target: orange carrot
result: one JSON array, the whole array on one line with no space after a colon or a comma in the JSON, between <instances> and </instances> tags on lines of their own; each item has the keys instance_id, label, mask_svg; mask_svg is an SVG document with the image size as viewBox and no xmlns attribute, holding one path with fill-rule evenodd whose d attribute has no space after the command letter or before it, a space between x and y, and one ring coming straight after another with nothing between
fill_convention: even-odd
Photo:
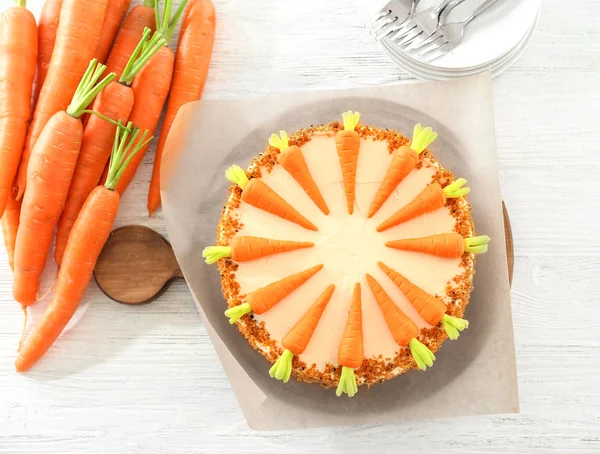
<instances>
[{"instance_id":1,"label":"orange carrot","mask_svg":"<svg viewBox=\"0 0 600 454\"><path fill-rule=\"evenodd\" d=\"M292 367L292 360L294 355L298 355L304 352L314 333L325 309L335 289L335 285L331 284L325 290L315 302L282 340L282 345L285 349L269 371L270 376L287 383L291 375Z\"/></svg>"},{"instance_id":2,"label":"orange carrot","mask_svg":"<svg viewBox=\"0 0 600 454\"><path fill-rule=\"evenodd\" d=\"M31 105L32 85L35 77L37 54L37 27L35 18L31 12L25 8L25 0L15 0L14 6L2 13L0 31L0 216L1 218L13 188L14 179L17 172L27 132L27 124L31 116Z\"/></svg>"},{"instance_id":3,"label":"orange carrot","mask_svg":"<svg viewBox=\"0 0 600 454\"><path fill-rule=\"evenodd\" d=\"M232 166L227 170L226 175L227 179L233 183L238 185L242 190L242 200L251 205L299 225L309 230L318 231L317 227L309 221L297 211L286 201L261 180L257 178L248 179L244 171L238 166Z\"/></svg>"},{"instance_id":4,"label":"orange carrot","mask_svg":"<svg viewBox=\"0 0 600 454\"><path fill-rule=\"evenodd\" d=\"M215 36L216 22L215 8L211 0L197 0L189 4L185 11L186 24L182 26L175 59L173 77L166 111L156 152L148 196L148 208L150 216L161 206L160 185L160 170L164 148L175 117L181 107L187 103L200 100L205 86L210 63Z\"/></svg>"},{"instance_id":5,"label":"orange carrot","mask_svg":"<svg viewBox=\"0 0 600 454\"><path fill-rule=\"evenodd\" d=\"M377 227L377 231L381 232L407 221L445 206L447 198L455 198L469 193L470 189L461 187L467 183L465 179L460 178L443 189L438 183L433 183L429 185L410 202Z\"/></svg>"},{"instance_id":6,"label":"orange carrot","mask_svg":"<svg viewBox=\"0 0 600 454\"><path fill-rule=\"evenodd\" d=\"M400 250L419 252L446 258L460 258L465 252L476 253L483 253L487 252L487 244L491 239L486 236L482 236L464 239L459 233L451 233L439 234L425 237L404 239L386 242L386 246L392 248Z\"/></svg>"},{"instance_id":7,"label":"orange carrot","mask_svg":"<svg viewBox=\"0 0 600 454\"><path fill-rule=\"evenodd\" d=\"M348 213L352 215L355 201L355 186L358 157L360 145L360 136L355 130L360 118L360 113L348 111L342 114L344 126L344 129L339 131L336 135L336 147L340 162L344 186L347 202Z\"/></svg>"},{"instance_id":8,"label":"orange carrot","mask_svg":"<svg viewBox=\"0 0 600 454\"><path fill-rule=\"evenodd\" d=\"M252 312L259 314L265 313L311 278L315 274L323 268L322 264L284 278L252 292L246 296L246 302L242 304L228 309L225 314L230 320L231 325L239 320L242 316Z\"/></svg>"},{"instance_id":9,"label":"orange carrot","mask_svg":"<svg viewBox=\"0 0 600 454\"><path fill-rule=\"evenodd\" d=\"M359 283L355 283L353 298L348 315L346 326L338 352L338 363L343 366L336 394L338 397L347 392L349 397L353 397L358 391L354 369L358 368L363 364L364 356L361 298L361 287Z\"/></svg>"},{"instance_id":10,"label":"orange carrot","mask_svg":"<svg viewBox=\"0 0 600 454\"><path fill-rule=\"evenodd\" d=\"M206 247L203 251L203 256L206 260L206 264L212 264L221 259L230 257L237 262L244 262L271 255L300 249L313 247L315 243L309 242L298 242L286 240L279 240L263 238L251 236L237 236L231 242L229 246L212 246Z\"/></svg>"},{"instance_id":11,"label":"orange carrot","mask_svg":"<svg viewBox=\"0 0 600 454\"><path fill-rule=\"evenodd\" d=\"M144 4L135 6L129 13L125 19L118 33L106 62L107 72L115 72L119 78L124 70L145 29L150 27L151 31L156 31L156 25L154 5L154 0L144 0Z\"/></svg>"},{"instance_id":12,"label":"orange carrot","mask_svg":"<svg viewBox=\"0 0 600 454\"><path fill-rule=\"evenodd\" d=\"M297 182L302 187L306 193L325 215L329 215L329 210L325 201L320 191L309 170L303 154L300 148L297 145L289 146L289 137L285 131L280 131L280 137L274 134L270 137L269 142L271 146L278 148L281 152L278 157L278 160L281 165Z\"/></svg>"},{"instance_id":13,"label":"orange carrot","mask_svg":"<svg viewBox=\"0 0 600 454\"><path fill-rule=\"evenodd\" d=\"M131 0L109 0L106 11L100 39L94 57L101 62L105 62L113 45L117 33L130 6Z\"/></svg>"},{"instance_id":14,"label":"orange carrot","mask_svg":"<svg viewBox=\"0 0 600 454\"><path fill-rule=\"evenodd\" d=\"M37 75L33 98L33 106L36 104L42 87L46 77L54 46L60 17L60 13L63 0L46 0L40 14L38 28L38 48Z\"/></svg>"},{"instance_id":15,"label":"orange carrot","mask_svg":"<svg viewBox=\"0 0 600 454\"><path fill-rule=\"evenodd\" d=\"M23 305L30 305L35 302L39 287L39 280L45 266L47 256L58 220L66 200L68 191L80 148L83 131L81 116L93 99L116 75L112 74L98 82L105 68L93 60L82 78L71 103L65 111L59 111L52 116L44 128L32 152L28 176L28 184L31 188L26 192L23 202L16 244L13 295L16 300Z\"/></svg>"},{"instance_id":16,"label":"orange carrot","mask_svg":"<svg viewBox=\"0 0 600 454\"><path fill-rule=\"evenodd\" d=\"M15 363L17 371L22 372L31 368L48 350L59 336L75 312L90 282L97 259L109 236L119 208L120 197L113 187L130 160L144 143L147 132L135 143L139 131L130 124L127 129L119 129L115 139L111 162L108 183L93 190L86 202L72 230L59 273L54 294L43 316L21 348Z\"/></svg>"},{"instance_id":17,"label":"orange carrot","mask_svg":"<svg viewBox=\"0 0 600 454\"><path fill-rule=\"evenodd\" d=\"M437 138L437 135L430 127L424 128L418 123L413 130L413 138L410 146L401 146L393 155L392 161L370 207L368 215L369 218L376 214L376 213L397 187L414 168L418 162L420 153L432 142Z\"/></svg>"},{"instance_id":18,"label":"orange carrot","mask_svg":"<svg viewBox=\"0 0 600 454\"><path fill-rule=\"evenodd\" d=\"M29 129L18 173L18 184L19 192L16 198L20 200L26 190L29 159L33 148L45 125L54 114L66 109L97 47L107 4L107 0L63 0L59 25L57 32L55 45L47 75L39 97Z\"/></svg>"},{"instance_id":19,"label":"orange carrot","mask_svg":"<svg viewBox=\"0 0 600 454\"><path fill-rule=\"evenodd\" d=\"M19 223L21 207L21 202L16 200L13 195L16 195L16 187L15 190L15 194L10 196L3 216L0 220L5 245L11 270L14 270L14 254L16 239Z\"/></svg>"}]
</instances>

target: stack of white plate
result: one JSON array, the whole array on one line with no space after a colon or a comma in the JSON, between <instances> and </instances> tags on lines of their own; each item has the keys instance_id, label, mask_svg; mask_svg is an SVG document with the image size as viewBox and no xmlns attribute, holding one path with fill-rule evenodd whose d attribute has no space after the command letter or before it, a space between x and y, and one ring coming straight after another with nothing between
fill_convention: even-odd
<instances>
[{"instance_id":1,"label":"stack of white plate","mask_svg":"<svg viewBox=\"0 0 600 454\"><path fill-rule=\"evenodd\" d=\"M451 52L431 62L420 61L412 52L403 52L387 37L380 40L379 44L395 63L417 78L432 80L442 80L471 75L490 70L493 76L498 75L514 63L522 54L531 40L537 20L542 0L500 0L467 26L463 41ZM458 22L470 14L484 0L467 0L452 11L447 22ZM417 12L438 4L440 0L421 0ZM410 4L410 0L396 0L402 2ZM373 8L369 7L369 13L373 14Z\"/></svg>"}]
</instances>

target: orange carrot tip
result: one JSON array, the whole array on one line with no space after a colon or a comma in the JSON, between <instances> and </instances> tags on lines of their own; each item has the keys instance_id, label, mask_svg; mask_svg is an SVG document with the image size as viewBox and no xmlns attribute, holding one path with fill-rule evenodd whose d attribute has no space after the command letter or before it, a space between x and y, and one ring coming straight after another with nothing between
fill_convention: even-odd
<instances>
[{"instance_id":1,"label":"orange carrot tip","mask_svg":"<svg viewBox=\"0 0 600 454\"><path fill-rule=\"evenodd\" d=\"M344 126L344 130L355 130L355 129L358 124L361 114L358 112L347 111L342 114L343 122Z\"/></svg>"},{"instance_id":2,"label":"orange carrot tip","mask_svg":"<svg viewBox=\"0 0 600 454\"><path fill-rule=\"evenodd\" d=\"M353 397L358 391L354 369L350 367L343 366L341 375L340 380L338 386L336 390L336 394L338 397L345 393L350 397Z\"/></svg>"},{"instance_id":3,"label":"orange carrot tip","mask_svg":"<svg viewBox=\"0 0 600 454\"><path fill-rule=\"evenodd\" d=\"M488 235L483 235L470 238L465 238L465 251L476 254L482 254L488 252L488 244L491 239Z\"/></svg>"},{"instance_id":4,"label":"orange carrot tip","mask_svg":"<svg viewBox=\"0 0 600 454\"><path fill-rule=\"evenodd\" d=\"M273 147L277 148L282 152L289 148L289 137L286 131L281 130L279 136L276 134L272 134L269 139L269 144Z\"/></svg>"},{"instance_id":5,"label":"orange carrot tip","mask_svg":"<svg viewBox=\"0 0 600 454\"><path fill-rule=\"evenodd\" d=\"M98 94L116 77L116 73L111 73L103 79L99 81L107 66L98 63L98 59L93 59L90 63L76 90L71 102L67 108L66 113L75 118L79 118L85 113L87 108Z\"/></svg>"},{"instance_id":6,"label":"orange carrot tip","mask_svg":"<svg viewBox=\"0 0 600 454\"><path fill-rule=\"evenodd\" d=\"M416 362L419 369L424 370L428 367L432 367L435 357L431 350L423 344L417 339L413 338L409 343L409 347L412 355Z\"/></svg>"},{"instance_id":7,"label":"orange carrot tip","mask_svg":"<svg viewBox=\"0 0 600 454\"><path fill-rule=\"evenodd\" d=\"M413 150L418 154L419 154L431 144L438 136L436 132L430 127L424 127L420 124L416 124L413 131L413 136L410 147Z\"/></svg>"},{"instance_id":8,"label":"orange carrot tip","mask_svg":"<svg viewBox=\"0 0 600 454\"><path fill-rule=\"evenodd\" d=\"M229 318L229 323L234 324L242 317L247 314L251 313L253 310L249 303L243 303L243 304L230 308L225 311L225 315Z\"/></svg>"},{"instance_id":9,"label":"orange carrot tip","mask_svg":"<svg viewBox=\"0 0 600 454\"><path fill-rule=\"evenodd\" d=\"M294 355L289 349L285 349L269 371L269 375L273 378L280 380L284 383L288 382L291 375L292 369L292 360Z\"/></svg>"},{"instance_id":10,"label":"orange carrot tip","mask_svg":"<svg viewBox=\"0 0 600 454\"><path fill-rule=\"evenodd\" d=\"M450 316L448 314L444 314L441 320L442 325L448 336L452 340L456 340L461 332L469 327L469 321L459 318Z\"/></svg>"},{"instance_id":11,"label":"orange carrot tip","mask_svg":"<svg viewBox=\"0 0 600 454\"><path fill-rule=\"evenodd\" d=\"M467 182L467 180L463 178L459 178L442 190L446 198L457 198L466 195L470 192L470 188L466 187L462 188Z\"/></svg>"},{"instance_id":12,"label":"orange carrot tip","mask_svg":"<svg viewBox=\"0 0 600 454\"><path fill-rule=\"evenodd\" d=\"M232 248L229 246L210 246L203 249L202 255L205 259L205 263L211 265L215 263L219 260L223 258L230 258L232 254Z\"/></svg>"},{"instance_id":13,"label":"orange carrot tip","mask_svg":"<svg viewBox=\"0 0 600 454\"><path fill-rule=\"evenodd\" d=\"M231 182L239 186L243 190L249 182L249 180L244 170L240 166L234 165L227 169L226 174L226 178Z\"/></svg>"}]
</instances>

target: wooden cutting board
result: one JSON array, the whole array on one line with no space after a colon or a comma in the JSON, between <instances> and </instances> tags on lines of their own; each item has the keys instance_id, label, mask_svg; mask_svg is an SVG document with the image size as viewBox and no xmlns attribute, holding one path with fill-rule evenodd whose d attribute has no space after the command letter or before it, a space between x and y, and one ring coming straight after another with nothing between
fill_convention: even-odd
<instances>
[{"instance_id":1,"label":"wooden cutting board","mask_svg":"<svg viewBox=\"0 0 600 454\"><path fill-rule=\"evenodd\" d=\"M170 285L174 280L183 278L183 274L178 264L171 246L160 234L149 228L138 225L120 227L112 232L98 260L94 273L95 278L101 290L110 298L120 303L129 304L139 304L151 302L160 296ZM514 267L514 260L513 239L509 216L504 203L503 208L509 279L511 286Z\"/></svg>"}]
</instances>

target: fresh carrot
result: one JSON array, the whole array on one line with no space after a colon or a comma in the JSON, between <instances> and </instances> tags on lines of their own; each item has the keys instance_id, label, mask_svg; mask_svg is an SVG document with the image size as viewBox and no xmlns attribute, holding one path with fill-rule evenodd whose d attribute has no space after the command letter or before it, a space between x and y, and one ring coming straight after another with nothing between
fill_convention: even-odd
<instances>
[{"instance_id":1,"label":"fresh carrot","mask_svg":"<svg viewBox=\"0 0 600 454\"><path fill-rule=\"evenodd\" d=\"M16 239L19 223L21 207L21 201L17 201L14 197L16 194L16 187L15 190L15 194L9 197L4 214L0 220L0 222L2 229L5 247L7 252L9 263L11 270L14 270L14 254Z\"/></svg>"},{"instance_id":2,"label":"fresh carrot","mask_svg":"<svg viewBox=\"0 0 600 454\"><path fill-rule=\"evenodd\" d=\"M130 6L131 0L109 0L106 11L100 39L94 57L101 62L105 62L113 45L117 33Z\"/></svg>"},{"instance_id":3,"label":"fresh carrot","mask_svg":"<svg viewBox=\"0 0 600 454\"><path fill-rule=\"evenodd\" d=\"M170 49L166 45L161 47L137 76L134 80L132 87L135 98L135 103L129 119L143 129L147 129L153 134L159 122L162 111L168 97L171 85L175 59L174 52ZM182 15L188 0L182 0L176 12L171 16L172 8L172 0L165 0L161 18L157 0L156 7L156 25L157 31L168 43L171 38ZM117 191L122 195L133 179L143 159L148 147L136 155L126 170L117 187Z\"/></svg>"},{"instance_id":4,"label":"fresh carrot","mask_svg":"<svg viewBox=\"0 0 600 454\"><path fill-rule=\"evenodd\" d=\"M15 363L17 371L22 372L29 369L48 351L72 317L84 295L91 279L96 262L107 240L112 228L119 208L120 198L114 188L116 183L133 156L137 153L146 142L147 130L136 144L139 130L130 123L126 129L119 128L115 138L115 144L111 158L109 177L106 185L97 187L89 196L73 228L59 273L54 294L43 316L20 350Z\"/></svg>"},{"instance_id":5,"label":"fresh carrot","mask_svg":"<svg viewBox=\"0 0 600 454\"><path fill-rule=\"evenodd\" d=\"M119 78L121 76L133 52L136 48L145 29L149 27L152 31L156 31L156 26L154 4L154 0L144 0L143 5L138 5L133 8L126 17L117 35L107 60L106 61L107 71L116 73Z\"/></svg>"},{"instance_id":6,"label":"fresh carrot","mask_svg":"<svg viewBox=\"0 0 600 454\"><path fill-rule=\"evenodd\" d=\"M66 110L55 113L47 123L34 147L29 168L28 181L31 189L26 192L23 202L16 244L13 295L16 300L23 305L30 305L35 302L39 287L39 280L45 266L47 256L58 220L64 206L79 152L83 133L83 126L80 117L97 94L115 77L114 73L99 81L105 67L93 59L82 78L71 103Z\"/></svg>"},{"instance_id":7,"label":"fresh carrot","mask_svg":"<svg viewBox=\"0 0 600 454\"><path fill-rule=\"evenodd\" d=\"M213 264L217 261L223 258L231 258L237 262L242 262L249 261L271 255L300 249L313 247L315 243L309 242L298 242L286 240L279 240L263 238L251 236L237 236L231 242L229 246L212 246L206 247L203 251L203 255L207 264Z\"/></svg>"},{"instance_id":8,"label":"fresh carrot","mask_svg":"<svg viewBox=\"0 0 600 454\"><path fill-rule=\"evenodd\" d=\"M156 33L151 37L151 30L147 27L142 35L137 47L132 54L119 80L111 82L98 96L93 105L92 111L97 115L90 115L88 123L85 127L81 149L65 206L58 224L54 257L57 264L60 265L71 229L87 197L100 181L106 182L106 178L100 180L110 156L114 140L116 127L113 123L105 121L101 116L113 119L127 121L134 104L134 93L130 86L135 76L149 59L165 42L163 38Z\"/></svg>"},{"instance_id":9,"label":"fresh carrot","mask_svg":"<svg viewBox=\"0 0 600 454\"><path fill-rule=\"evenodd\" d=\"M246 297L246 302L240 305L230 308L224 312L229 319L230 323L233 324L238 321L241 317L252 312L259 314L265 313L311 278L315 274L323 268L322 264L286 277L250 293Z\"/></svg>"},{"instance_id":10,"label":"fresh carrot","mask_svg":"<svg viewBox=\"0 0 600 454\"><path fill-rule=\"evenodd\" d=\"M184 17L187 21L182 26L175 59L173 77L166 111L156 152L148 196L148 208L150 216L161 206L160 183L160 171L164 148L174 120L180 108L187 103L200 100L204 89L210 64L215 36L216 22L215 8L211 0L197 0L187 5Z\"/></svg>"},{"instance_id":11,"label":"fresh carrot","mask_svg":"<svg viewBox=\"0 0 600 454\"><path fill-rule=\"evenodd\" d=\"M27 124L31 116L31 107L32 85L35 77L37 56L37 27L34 15L25 6L25 0L15 0L14 5L3 13L0 19L1 23L0 30L0 216L1 218L13 188L14 179L17 172L27 132Z\"/></svg>"},{"instance_id":12,"label":"fresh carrot","mask_svg":"<svg viewBox=\"0 0 600 454\"><path fill-rule=\"evenodd\" d=\"M464 238L459 234L454 232L418 238L410 238L386 242L386 246L392 248L400 250L419 252L446 258L460 258L466 252L478 254L487 252L488 247L487 244L491 239L487 236L479 236L471 238Z\"/></svg>"},{"instance_id":13,"label":"fresh carrot","mask_svg":"<svg viewBox=\"0 0 600 454\"><path fill-rule=\"evenodd\" d=\"M444 328L451 339L457 339L460 332L468 327L468 321L460 318L450 316L446 313L446 306L442 300L426 292L422 289L414 284L398 272L390 268L381 262L377 262L379 266L404 294L409 301L418 312L421 317L428 323L433 326L437 325L441 322Z\"/></svg>"},{"instance_id":14,"label":"fresh carrot","mask_svg":"<svg viewBox=\"0 0 600 454\"><path fill-rule=\"evenodd\" d=\"M47 76L40 94L29 129L18 173L18 191L17 199L21 199L26 189L29 159L33 148L45 125L54 114L67 108L87 67L97 47L107 4L107 0L63 0L59 25L56 36L56 40Z\"/></svg>"},{"instance_id":15,"label":"fresh carrot","mask_svg":"<svg viewBox=\"0 0 600 454\"><path fill-rule=\"evenodd\" d=\"M467 182L464 178L460 178L443 189L437 182L429 185L410 202L395 213L377 227L377 231L381 232L407 221L438 209L445 206L447 198L456 198L468 194L471 188L461 188Z\"/></svg>"},{"instance_id":16,"label":"fresh carrot","mask_svg":"<svg viewBox=\"0 0 600 454\"><path fill-rule=\"evenodd\" d=\"M226 172L226 176L228 180L237 185L242 189L242 200L251 205L299 225L310 230L316 231L319 229L304 217L265 183L256 177L249 180L243 169L238 166L232 166Z\"/></svg>"},{"instance_id":17,"label":"fresh carrot","mask_svg":"<svg viewBox=\"0 0 600 454\"><path fill-rule=\"evenodd\" d=\"M392 161L369 209L368 218L374 216L396 188L415 167L423 150L437 138L437 134L429 127L423 128L421 124L417 124L414 128L412 141L410 146L401 146L393 155Z\"/></svg>"},{"instance_id":18,"label":"fresh carrot","mask_svg":"<svg viewBox=\"0 0 600 454\"><path fill-rule=\"evenodd\" d=\"M336 147L340 162L342 173L344 187L346 196L348 213L352 215L355 201L355 186L357 169L358 155L360 147L360 136L355 130L360 118L360 113L349 111L342 114L343 119L344 129L339 131L336 135Z\"/></svg>"},{"instance_id":19,"label":"fresh carrot","mask_svg":"<svg viewBox=\"0 0 600 454\"><path fill-rule=\"evenodd\" d=\"M39 19L38 30L38 49L37 72L36 82L33 97L33 106L37 103L39 95L47 74L54 47L60 17L60 13L63 0L46 0L42 8Z\"/></svg>"},{"instance_id":20,"label":"fresh carrot","mask_svg":"<svg viewBox=\"0 0 600 454\"><path fill-rule=\"evenodd\" d=\"M359 368L364 360L363 332L362 323L361 292L360 283L356 283L354 289L353 298L348 315L346 326L338 352L338 363L343 366L339 383L336 393L337 396L347 393L349 397L353 397L358 391L354 369Z\"/></svg>"},{"instance_id":21,"label":"fresh carrot","mask_svg":"<svg viewBox=\"0 0 600 454\"><path fill-rule=\"evenodd\" d=\"M292 360L294 355L298 355L304 352L314 333L329 301L335 289L335 285L331 284L325 290L296 324L286 335L282 340L282 345L285 349L269 371L270 376L287 383L291 375L292 367Z\"/></svg>"},{"instance_id":22,"label":"fresh carrot","mask_svg":"<svg viewBox=\"0 0 600 454\"><path fill-rule=\"evenodd\" d=\"M309 170L304 156L300 148L297 145L289 146L289 137L285 131L280 131L280 136L273 134L269 140L270 145L281 150L277 160L281 165L297 182L302 187L306 193L325 215L329 215L329 210L325 201L320 191Z\"/></svg>"},{"instance_id":23,"label":"fresh carrot","mask_svg":"<svg viewBox=\"0 0 600 454\"><path fill-rule=\"evenodd\" d=\"M427 366L431 367L435 358L432 352L418 340L419 330L415 324L409 319L391 299L376 280L371 275L365 274L370 288L379 306L390 331L398 345L402 347L409 347L412 355L417 365L420 369L425 370Z\"/></svg>"}]
</instances>

